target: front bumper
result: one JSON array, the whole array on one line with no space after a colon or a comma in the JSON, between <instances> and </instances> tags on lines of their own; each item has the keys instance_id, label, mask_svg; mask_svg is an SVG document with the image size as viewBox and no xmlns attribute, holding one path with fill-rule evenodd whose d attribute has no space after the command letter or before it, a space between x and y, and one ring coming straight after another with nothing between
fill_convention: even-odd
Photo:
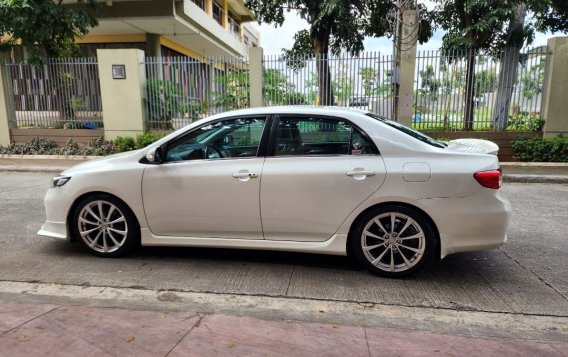
<instances>
[{"instance_id":1,"label":"front bumper","mask_svg":"<svg viewBox=\"0 0 568 357\"><path fill-rule=\"evenodd\" d=\"M57 222L45 221L41 228L37 233L38 235L55 238L69 240L69 235L67 230L67 226L66 222Z\"/></svg>"},{"instance_id":2,"label":"front bumper","mask_svg":"<svg viewBox=\"0 0 568 357\"><path fill-rule=\"evenodd\" d=\"M510 221L511 209L510 203L496 190L484 188L472 196L461 198L449 198L423 199L418 201L420 207L430 214L436 225L440 234L440 259L452 253L486 250L498 248L507 241L507 229Z\"/></svg>"},{"instance_id":3,"label":"front bumper","mask_svg":"<svg viewBox=\"0 0 568 357\"><path fill-rule=\"evenodd\" d=\"M60 188L52 188L48 189L44 199L44 203L46 215L46 220L37 234L43 236L61 239L65 239L69 240L70 236L67 227L67 214L73 201L73 197L66 192L65 186Z\"/></svg>"}]
</instances>

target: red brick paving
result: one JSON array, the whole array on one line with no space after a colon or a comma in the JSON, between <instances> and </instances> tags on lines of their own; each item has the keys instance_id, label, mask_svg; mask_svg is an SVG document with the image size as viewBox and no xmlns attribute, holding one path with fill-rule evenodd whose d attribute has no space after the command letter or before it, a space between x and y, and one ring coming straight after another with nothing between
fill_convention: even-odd
<instances>
[{"instance_id":1,"label":"red brick paving","mask_svg":"<svg viewBox=\"0 0 568 357\"><path fill-rule=\"evenodd\" d=\"M160 312L123 309L12 303L0 302L0 356L82 356L265 356L420 356L442 355L447 356L568 356L568 343L457 336L423 331L391 329L374 327L342 326L327 324L268 320L220 315L205 315L183 312Z\"/></svg>"}]
</instances>

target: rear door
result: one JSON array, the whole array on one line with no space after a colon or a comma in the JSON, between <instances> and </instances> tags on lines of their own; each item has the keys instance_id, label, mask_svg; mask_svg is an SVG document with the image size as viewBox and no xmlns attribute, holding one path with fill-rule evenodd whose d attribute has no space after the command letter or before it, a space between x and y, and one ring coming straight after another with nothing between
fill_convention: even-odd
<instances>
[{"instance_id":1,"label":"rear door","mask_svg":"<svg viewBox=\"0 0 568 357\"><path fill-rule=\"evenodd\" d=\"M361 130L345 119L331 117L282 115L276 117L271 133L267 157L263 168L260 192L261 213L264 237L269 240L321 241L329 239L337 230L341 224L358 205L380 188L385 178L385 165L375 145Z\"/></svg>"}]
</instances>

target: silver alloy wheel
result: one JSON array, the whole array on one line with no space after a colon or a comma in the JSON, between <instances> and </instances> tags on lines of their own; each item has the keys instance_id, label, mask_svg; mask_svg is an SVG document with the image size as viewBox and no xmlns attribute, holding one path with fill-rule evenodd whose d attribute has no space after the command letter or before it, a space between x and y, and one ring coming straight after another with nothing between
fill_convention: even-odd
<instances>
[{"instance_id":1,"label":"silver alloy wheel","mask_svg":"<svg viewBox=\"0 0 568 357\"><path fill-rule=\"evenodd\" d=\"M388 212L379 215L370 220L364 228L361 238L361 245L364 256L376 267L387 272L401 272L409 270L419 262L425 253L426 243L426 238L422 227L412 218L404 214L396 212Z\"/></svg>"},{"instance_id":2,"label":"silver alloy wheel","mask_svg":"<svg viewBox=\"0 0 568 357\"><path fill-rule=\"evenodd\" d=\"M111 253L121 248L127 239L128 231L128 227L126 218L119 208L115 205L105 200L95 200L85 205L80 212L78 216L78 229L81 237L88 247L100 253Z\"/></svg>"}]
</instances>

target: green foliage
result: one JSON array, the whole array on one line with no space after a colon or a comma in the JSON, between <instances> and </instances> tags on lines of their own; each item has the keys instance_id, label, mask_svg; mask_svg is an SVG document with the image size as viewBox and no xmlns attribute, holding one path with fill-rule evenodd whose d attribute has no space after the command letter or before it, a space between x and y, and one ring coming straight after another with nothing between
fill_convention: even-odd
<instances>
[{"instance_id":1,"label":"green foliage","mask_svg":"<svg viewBox=\"0 0 568 357\"><path fill-rule=\"evenodd\" d=\"M264 73L263 90L265 99L269 105L293 105L306 104L306 97L301 93L296 91L296 86L292 83L290 83L287 76L280 69L265 69Z\"/></svg>"},{"instance_id":2,"label":"green foliage","mask_svg":"<svg viewBox=\"0 0 568 357\"><path fill-rule=\"evenodd\" d=\"M546 63L546 58L542 57L539 63L534 65L521 77L522 89L523 96L529 99L533 98L536 95L542 93L544 82L545 67Z\"/></svg>"},{"instance_id":3,"label":"green foliage","mask_svg":"<svg viewBox=\"0 0 568 357\"><path fill-rule=\"evenodd\" d=\"M180 86L168 80L162 80L154 78L149 78L146 82L146 92L148 103L148 116L150 129L173 130L172 118L176 116L184 116L189 115L190 119L195 119L204 111L204 105L201 103L194 103L188 104L184 98L184 94Z\"/></svg>"},{"instance_id":4,"label":"green foliage","mask_svg":"<svg viewBox=\"0 0 568 357\"><path fill-rule=\"evenodd\" d=\"M44 53L49 57L64 56L72 56L77 54L78 48L74 40L85 35L90 27L98 26L98 22L92 13L96 8L96 0L78 0L80 7L63 5L61 1L31 0L1 0L0 5L0 34L8 35L0 38L0 50L6 50L17 45L19 39L22 45L30 49L28 61L32 63L40 63Z\"/></svg>"},{"instance_id":5,"label":"green foliage","mask_svg":"<svg viewBox=\"0 0 568 357\"><path fill-rule=\"evenodd\" d=\"M136 141L133 137L123 137L119 136L113 140L113 142L117 151L118 152L122 152L134 150L137 148Z\"/></svg>"},{"instance_id":6,"label":"green foliage","mask_svg":"<svg viewBox=\"0 0 568 357\"><path fill-rule=\"evenodd\" d=\"M162 134L154 134L150 132L145 132L136 136L136 144L135 149L138 149L143 148L147 146L164 137L166 135Z\"/></svg>"},{"instance_id":7,"label":"green foliage","mask_svg":"<svg viewBox=\"0 0 568 357\"><path fill-rule=\"evenodd\" d=\"M522 137L515 139L512 143L513 150L515 159L520 161L539 162L568 162L568 137L558 136L559 137L536 138L527 139Z\"/></svg>"},{"instance_id":8,"label":"green foliage","mask_svg":"<svg viewBox=\"0 0 568 357\"><path fill-rule=\"evenodd\" d=\"M0 146L0 154L37 155L69 155L92 156L101 156L143 148L160 139L165 135L161 134L153 134L149 132L145 132L136 136L136 138L128 137L118 137L112 141L106 141L102 138L96 138L91 140L85 145L81 147L72 139L68 140L64 147L58 147L54 141L44 138L36 138L30 139L26 144L16 144L12 142L9 146L5 147Z\"/></svg>"},{"instance_id":9,"label":"green foliage","mask_svg":"<svg viewBox=\"0 0 568 357\"><path fill-rule=\"evenodd\" d=\"M214 106L221 107L227 110L231 110L245 108L249 106L249 72L229 72L215 76L214 81L220 89L215 93L214 102L213 100Z\"/></svg>"},{"instance_id":10,"label":"green foliage","mask_svg":"<svg viewBox=\"0 0 568 357\"><path fill-rule=\"evenodd\" d=\"M476 97L480 96L485 93L493 92L496 88L497 80L496 73L492 70L483 70L475 73L474 86L474 93Z\"/></svg>"},{"instance_id":11,"label":"green foliage","mask_svg":"<svg viewBox=\"0 0 568 357\"><path fill-rule=\"evenodd\" d=\"M526 112L522 112L515 115L509 116L507 131L540 131L544 124L544 120L537 116L532 116Z\"/></svg>"},{"instance_id":12,"label":"green foliage","mask_svg":"<svg viewBox=\"0 0 568 357\"><path fill-rule=\"evenodd\" d=\"M353 88L354 82L348 73L350 73L349 68L345 65L339 65L335 72L337 73L336 78L332 80L332 91L336 95L338 100L345 105L348 101L350 97L353 93Z\"/></svg>"},{"instance_id":13,"label":"green foliage","mask_svg":"<svg viewBox=\"0 0 568 357\"><path fill-rule=\"evenodd\" d=\"M436 101L438 98L438 90L440 86L440 81L436 78L436 74L432 65L427 65L425 69L420 71L419 73L421 80L421 87L418 92L421 94L421 98L426 98L430 101Z\"/></svg>"},{"instance_id":14,"label":"green foliage","mask_svg":"<svg viewBox=\"0 0 568 357\"><path fill-rule=\"evenodd\" d=\"M375 68L369 67L359 68L359 74L362 80L362 85L365 95L368 96L372 95L375 89L378 79L378 74Z\"/></svg>"},{"instance_id":15,"label":"green foliage","mask_svg":"<svg viewBox=\"0 0 568 357\"><path fill-rule=\"evenodd\" d=\"M284 13L294 9L301 18L307 21L310 29L299 30L294 36L294 43L291 49L283 49L283 57L291 68L298 69L304 68L307 60L319 54L321 61L317 64L318 78L323 79L329 78L329 67L327 61L328 53L339 54L342 50L354 54L359 54L364 48L364 40L365 36L382 37L391 30L386 15L395 8L396 4L393 0L327 0L323 1L301 0L245 0L246 6L254 12L257 20L261 23L269 23L280 27L285 20ZM319 104L333 104L332 81L326 80L320 84L326 88L319 88ZM422 22L418 37L421 43L430 38L433 32L430 17L426 16ZM418 5L420 12L426 8L422 5ZM345 97L344 93L340 93L340 97Z\"/></svg>"},{"instance_id":16,"label":"green foliage","mask_svg":"<svg viewBox=\"0 0 568 357\"><path fill-rule=\"evenodd\" d=\"M568 28L568 2L565 0L531 0L531 10L535 13L536 29L542 32L548 31L552 33L557 32L566 32Z\"/></svg>"}]
</instances>

